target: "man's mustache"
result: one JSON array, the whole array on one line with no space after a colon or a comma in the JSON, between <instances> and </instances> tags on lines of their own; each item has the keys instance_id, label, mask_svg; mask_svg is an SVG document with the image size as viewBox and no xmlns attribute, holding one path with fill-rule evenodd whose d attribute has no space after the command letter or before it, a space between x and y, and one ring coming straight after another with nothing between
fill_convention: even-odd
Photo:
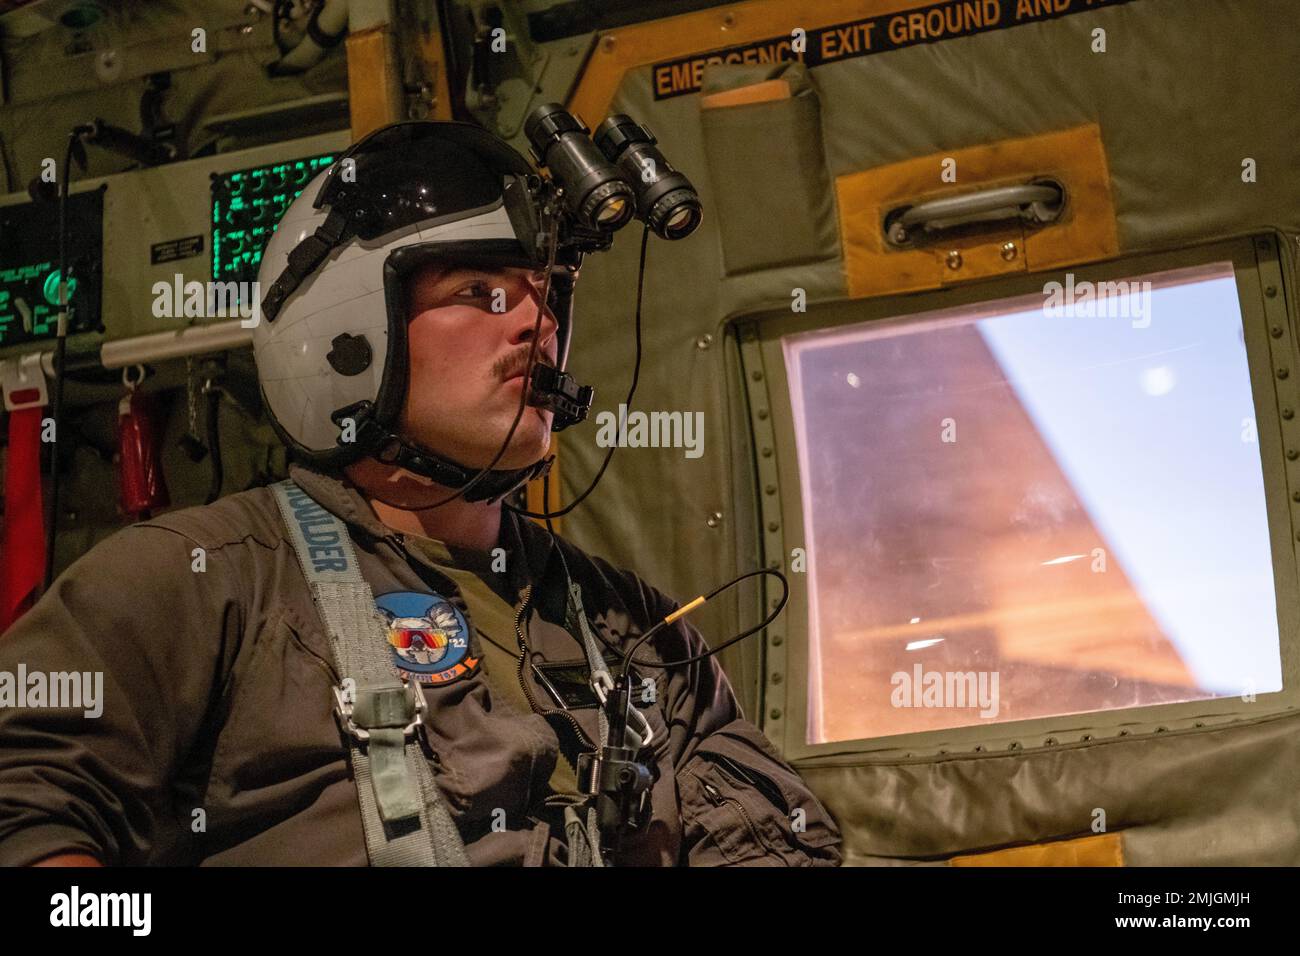
<instances>
[{"instance_id":1,"label":"man's mustache","mask_svg":"<svg viewBox=\"0 0 1300 956\"><path fill-rule=\"evenodd\" d=\"M494 365L494 371L498 378L505 379L522 372L526 369L531 346L526 346L505 356ZM545 350L539 347L536 354L535 364L542 364L553 365L554 361Z\"/></svg>"}]
</instances>

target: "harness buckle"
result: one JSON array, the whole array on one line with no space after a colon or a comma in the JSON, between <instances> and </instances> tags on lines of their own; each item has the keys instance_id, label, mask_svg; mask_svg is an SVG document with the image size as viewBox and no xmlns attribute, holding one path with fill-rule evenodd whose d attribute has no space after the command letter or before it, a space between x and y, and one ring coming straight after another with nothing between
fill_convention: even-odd
<instances>
[{"instance_id":1,"label":"harness buckle","mask_svg":"<svg viewBox=\"0 0 1300 956\"><path fill-rule=\"evenodd\" d=\"M610 673L606 670L599 670L592 673L590 684L594 693L603 707L605 705L609 694L614 688L614 682Z\"/></svg>"},{"instance_id":2,"label":"harness buckle","mask_svg":"<svg viewBox=\"0 0 1300 956\"><path fill-rule=\"evenodd\" d=\"M343 684L332 688L336 700L334 712L344 731L358 741L365 742L370 739L370 730L377 729L402 728L403 737L408 739L415 735L421 727L426 706L424 695L415 682L405 683L397 680L357 687L346 679Z\"/></svg>"}]
</instances>

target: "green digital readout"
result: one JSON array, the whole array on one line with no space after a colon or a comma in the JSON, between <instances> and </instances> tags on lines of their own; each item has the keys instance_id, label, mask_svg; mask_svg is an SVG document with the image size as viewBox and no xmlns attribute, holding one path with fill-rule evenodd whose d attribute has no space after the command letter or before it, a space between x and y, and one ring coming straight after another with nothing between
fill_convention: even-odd
<instances>
[{"instance_id":1,"label":"green digital readout","mask_svg":"<svg viewBox=\"0 0 1300 956\"><path fill-rule=\"evenodd\" d=\"M58 314L58 271L54 262L46 261L0 270L0 342L8 343L45 337L53 332ZM69 282L69 297L75 290L75 278Z\"/></svg>"},{"instance_id":2,"label":"green digital readout","mask_svg":"<svg viewBox=\"0 0 1300 956\"><path fill-rule=\"evenodd\" d=\"M212 274L214 281L250 282L256 279L263 250L287 208L317 173L329 166L335 159L333 153L251 168L215 176L212 185Z\"/></svg>"},{"instance_id":3,"label":"green digital readout","mask_svg":"<svg viewBox=\"0 0 1300 956\"><path fill-rule=\"evenodd\" d=\"M53 202L0 205L0 352L11 346L49 339L56 335L59 309L59 203ZM99 330L102 269L102 187L73 193L68 197L66 247L68 270L68 331L70 335Z\"/></svg>"}]
</instances>

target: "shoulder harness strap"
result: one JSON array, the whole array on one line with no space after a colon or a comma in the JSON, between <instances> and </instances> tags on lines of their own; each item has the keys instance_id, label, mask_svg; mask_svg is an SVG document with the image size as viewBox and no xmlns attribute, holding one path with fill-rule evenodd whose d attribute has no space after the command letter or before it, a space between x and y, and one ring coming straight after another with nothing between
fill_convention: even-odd
<instances>
[{"instance_id":1,"label":"shoulder harness strap","mask_svg":"<svg viewBox=\"0 0 1300 956\"><path fill-rule=\"evenodd\" d=\"M369 859L373 866L470 866L457 829L438 789L418 735L424 708L423 692L417 683L405 684L391 671L388 647L370 587L363 579L346 525L299 488L291 479L272 485L285 526L331 641L332 656L342 684L335 691L335 714L348 740Z\"/></svg>"}]
</instances>

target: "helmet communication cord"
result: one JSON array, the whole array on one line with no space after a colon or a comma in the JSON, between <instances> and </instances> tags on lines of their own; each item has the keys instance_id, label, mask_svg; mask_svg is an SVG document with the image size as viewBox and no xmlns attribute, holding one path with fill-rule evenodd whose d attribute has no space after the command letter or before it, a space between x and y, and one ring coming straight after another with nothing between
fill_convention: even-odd
<instances>
[{"instance_id":1,"label":"helmet communication cord","mask_svg":"<svg viewBox=\"0 0 1300 956\"><path fill-rule=\"evenodd\" d=\"M584 755L582 777L590 781L602 843L601 854L612 864L626 835L644 827L649 818L649 793L655 778L651 767L636 759L649 742L647 737L632 738L629 734L629 720L635 715L648 731L648 725L632 705L631 664L662 669L684 666L706 659L768 627L782 613L789 599L789 582L784 574L772 567L744 573L677 608L651 627L624 651L615 646L595 629L590 630L604 646L622 657L622 664L607 693L597 692L608 728L606 741L597 754ZM758 624L708 650L681 659L662 661L635 657L635 652L662 630L742 581L761 576L773 576L781 582L782 594L768 615ZM566 589L571 588L572 580L562 548L558 545L548 516L545 521L565 576ZM549 487L549 478L544 478L544 495Z\"/></svg>"},{"instance_id":2,"label":"helmet communication cord","mask_svg":"<svg viewBox=\"0 0 1300 956\"><path fill-rule=\"evenodd\" d=\"M682 666L705 659L767 627L783 610L789 595L788 580L776 569L763 569L745 573L676 609L644 633L623 655L622 665L604 701L604 709L609 731L607 744L596 759L592 778L595 782L597 818L601 829L603 852L616 857L625 834L643 828L649 816L649 791L654 779L651 768L636 759L646 741L634 742L628 735L629 717L640 716L633 708L630 663L634 661L643 666L665 668ZM780 600L765 619L757 625L704 652L676 660L661 662L634 658L635 651L660 631L743 579L770 574L781 580L783 591Z\"/></svg>"},{"instance_id":3,"label":"helmet communication cord","mask_svg":"<svg viewBox=\"0 0 1300 956\"><path fill-rule=\"evenodd\" d=\"M642 307L646 254L650 229L648 224L642 235L638 270L637 293L634 322L636 350L631 384L625 402L625 407L630 411L638 383L642 354ZM564 516L573 510L590 495L603 476L618 445L613 443L609 448L601 465L589 486L570 503L557 511L533 512L507 504L505 506L521 516L545 520L549 523L551 519ZM543 500L545 508L549 499L548 482L544 487Z\"/></svg>"}]
</instances>

